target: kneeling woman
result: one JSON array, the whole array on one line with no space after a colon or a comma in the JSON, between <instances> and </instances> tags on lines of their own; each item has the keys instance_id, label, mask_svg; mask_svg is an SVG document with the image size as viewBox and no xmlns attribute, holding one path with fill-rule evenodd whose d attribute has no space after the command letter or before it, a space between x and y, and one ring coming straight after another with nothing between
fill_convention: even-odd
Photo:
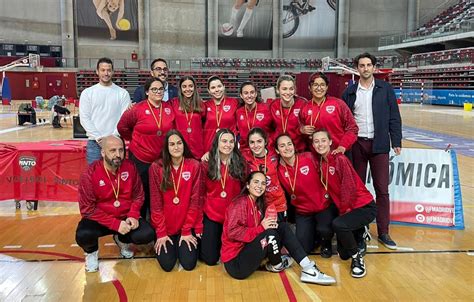
<instances>
[{"instance_id":1,"label":"kneeling woman","mask_svg":"<svg viewBox=\"0 0 474 302\"><path fill-rule=\"evenodd\" d=\"M226 271L233 277L237 279L245 279L258 269L263 259L268 258L267 269L272 272L279 272L291 266L293 260L289 257L282 257L280 253L281 246L285 246L293 258L302 266L301 281L325 285L334 284L335 279L320 272L315 263L309 259L286 222L277 223L276 214L265 213L264 195L266 187L266 175L259 171L253 171L247 178L246 186L241 194L231 203L227 209L223 228L221 256Z\"/></svg>"},{"instance_id":2,"label":"kneeling woman","mask_svg":"<svg viewBox=\"0 0 474 302\"><path fill-rule=\"evenodd\" d=\"M366 276L366 270L363 256L363 252L358 250L358 241L363 240L361 235L363 234L365 226L374 220L376 216L376 205L371 194L366 188L353 168L347 157L342 154L337 154L333 155L330 151L332 142L330 136L326 130L316 130L312 138L312 143L314 148L319 155L319 171L321 181L327 193L339 210L339 217L333 220L333 229L337 235L338 241L338 252L342 260L352 259L351 270L352 277L359 278Z\"/></svg>"},{"instance_id":3,"label":"kneeling woman","mask_svg":"<svg viewBox=\"0 0 474 302\"><path fill-rule=\"evenodd\" d=\"M176 130L170 130L166 136L161 161L155 161L150 168L151 216L152 224L156 231L157 240L155 246L158 260L162 269L168 272L172 270L178 259L184 270L191 270L195 268L197 260L197 240L193 229L200 209L200 194L201 172L199 162L193 159L186 143L180 132Z\"/></svg>"}]
</instances>

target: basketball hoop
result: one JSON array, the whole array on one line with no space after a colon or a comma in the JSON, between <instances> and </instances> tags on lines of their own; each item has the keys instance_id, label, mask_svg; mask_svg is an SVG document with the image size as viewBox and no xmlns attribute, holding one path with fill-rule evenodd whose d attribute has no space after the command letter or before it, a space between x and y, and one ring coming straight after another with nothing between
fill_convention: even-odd
<instances>
[{"instance_id":1,"label":"basketball hoop","mask_svg":"<svg viewBox=\"0 0 474 302\"><path fill-rule=\"evenodd\" d=\"M322 69L323 71L327 71L329 70L330 62L330 57L325 57L321 59L322 63Z\"/></svg>"}]
</instances>

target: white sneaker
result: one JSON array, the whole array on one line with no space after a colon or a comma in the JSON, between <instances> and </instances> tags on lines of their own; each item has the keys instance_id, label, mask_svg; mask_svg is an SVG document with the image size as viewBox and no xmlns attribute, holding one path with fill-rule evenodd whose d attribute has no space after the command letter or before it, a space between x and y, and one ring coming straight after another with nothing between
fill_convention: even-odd
<instances>
[{"instance_id":1,"label":"white sneaker","mask_svg":"<svg viewBox=\"0 0 474 302\"><path fill-rule=\"evenodd\" d=\"M244 36L243 33L243 31L239 31L239 29L236 34L236 36L240 38Z\"/></svg>"},{"instance_id":2,"label":"white sneaker","mask_svg":"<svg viewBox=\"0 0 474 302\"><path fill-rule=\"evenodd\" d=\"M130 244L124 243L120 241L117 234L113 235L113 238L120 250L120 253L124 259L129 259L133 258L134 254L134 253L130 248Z\"/></svg>"},{"instance_id":3,"label":"white sneaker","mask_svg":"<svg viewBox=\"0 0 474 302\"><path fill-rule=\"evenodd\" d=\"M322 272L317 268L316 264L315 263L312 267L305 269L302 270L300 279L302 282L311 283L322 285L328 285L335 284L336 282L335 278L332 277L327 275Z\"/></svg>"},{"instance_id":4,"label":"white sneaker","mask_svg":"<svg viewBox=\"0 0 474 302\"><path fill-rule=\"evenodd\" d=\"M85 268L86 272L97 272L99 268L98 257L98 250L92 253L86 253L85 262Z\"/></svg>"},{"instance_id":5,"label":"white sneaker","mask_svg":"<svg viewBox=\"0 0 474 302\"><path fill-rule=\"evenodd\" d=\"M234 30L234 26L230 23L224 23L222 26L222 34L226 36L231 36L233 34Z\"/></svg>"},{"instance_id":6,"label":"white sneaker","mask_svg":"<svg viewBox=\"0 0 474 302\"><path fill-rule=\"evenodd\" d=\"M282 271L290 267L293 263L293 259L288 255L282 255L281 258L282 258L282 262L281 263L277 265L272 265L269 261L266 265L266 269L271 272L275 272L277 273Z\"/></svg>"}]
</instances>

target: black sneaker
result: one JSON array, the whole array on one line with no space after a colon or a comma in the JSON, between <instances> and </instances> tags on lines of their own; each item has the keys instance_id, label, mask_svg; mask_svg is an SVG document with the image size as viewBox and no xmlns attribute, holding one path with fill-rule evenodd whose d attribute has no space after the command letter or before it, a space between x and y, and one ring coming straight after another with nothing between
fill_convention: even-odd
<instances>
[{"instance_id":1,"label":"black sneaker","mask_svg":"<svg viewBox=\"0 0 474 302\"><path fill-rule=\"evenodd\" d=\"M378 241L382 243L385 247L392 250L396 250L397 249L397 245L391 238L389 234L383 234L378 236Z\"/></svg>"},{"instance_id":2,"label":"black sneaker","mask_svg":"<svg viewBox=\"0 0 474 302\"><path fill-rule=\"evenodd\" d=\"M351 270L351 276L355 278L361 278L365 276L366 274L366 270L364 261L363 256L359 253L358 252L354 258L354 256L352 257Z\"/></svg>"},{"instance_id":3,"label":"black sneaker","mask_svg":"<svg viewBox=\"0 0 474 302\"><path fill-rule=\"evenodd\" d=\"M364 239L360 241L359 241L357 245L358 245L358 249L359 253L363 256L365 256L367 251L367 244L365 240Z\"/></svg>"},{"instance_id":4,"label":"black sneaker","mask_svg":"<svg viewBox=\"0 0 474 302\"><path fill-rule=\"evenodd\" d=\"M331 241L327 240L323 240L325 241L322 241L320 252L321 257L326 258L331 258L332 256L332 248Z\"/></svg>"}]
</instances>

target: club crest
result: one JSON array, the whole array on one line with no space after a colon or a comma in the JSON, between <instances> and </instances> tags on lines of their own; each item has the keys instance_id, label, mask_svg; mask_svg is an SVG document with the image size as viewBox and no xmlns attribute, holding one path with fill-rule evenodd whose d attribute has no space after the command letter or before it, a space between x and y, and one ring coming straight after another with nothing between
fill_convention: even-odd
<instances>
[{"instance_id":1,"label":"club crest","mask_svg":"<svg viewBox=\"0 0 474 302\"><path fill-rule=\"evenodd\" d=\"M335 106L330 105L332 106L328 106L327 105L326 110L329 114L332 114L335 110Z\"/></svg>"},{"instance_id":2,"label":"club crest","mask_svg":"<svg viewBox=\"0 0 474 302\"><path fill-rule=\"evenodd\" d=\"M183 172L182 173L182 178L186 181L188 181L189 180L191 176L191 172L187 171Z\"/></svg>"},{"instance_id":3,"label":"club crest","mask_svg":"<svg viewBox=\"0 0 474 302\"><path fill-rule=\"evenodd\" d=\"M128 179L129 175L130 174L126 171L124 172L122 172L120 176L123 181L126 181Z\"/></svg>"},{"instance_id":4,"label":"club crest","mask_svg":"<svg viewBox=\"0 0 474 302\"><path fill-rule=\"evenodd\" d=\"M300 172L304 175L308 175L309 171L309 167L308 166L304 166L300 168Z\"/></svg>"}]
</instances>

